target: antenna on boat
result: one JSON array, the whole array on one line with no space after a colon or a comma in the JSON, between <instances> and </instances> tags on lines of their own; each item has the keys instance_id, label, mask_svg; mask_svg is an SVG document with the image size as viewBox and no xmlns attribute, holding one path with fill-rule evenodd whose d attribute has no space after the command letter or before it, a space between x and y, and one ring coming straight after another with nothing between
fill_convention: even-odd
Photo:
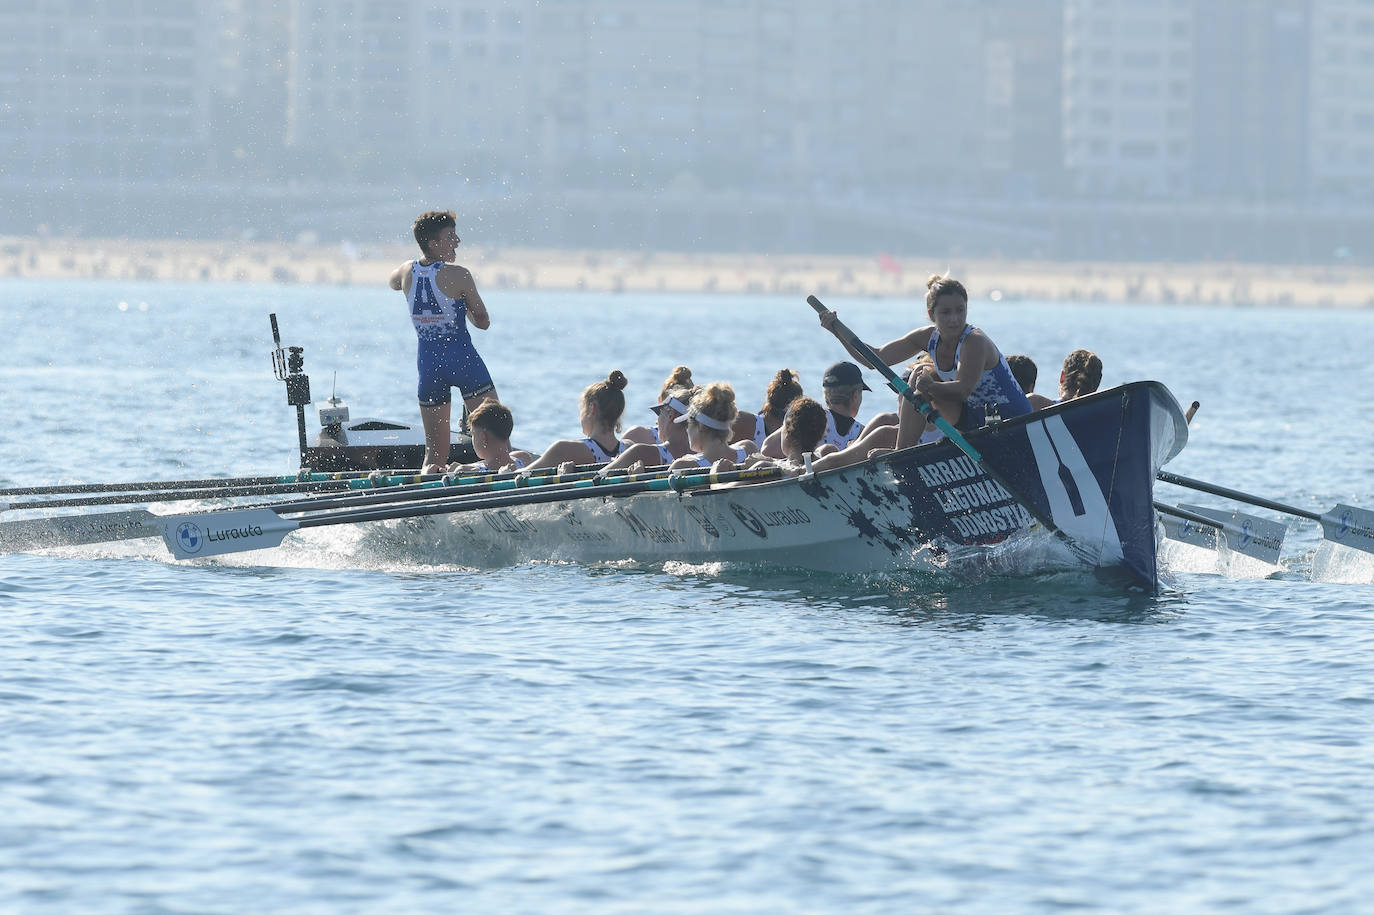
<instances>
[{"instance_id":1,"label":"antenna on boat","mask_svg":"<svg viewBox=\"0 0 1374 915\"><path fill-rule=\"evenodd\" d=\"M301 467L304 467L307 444L304 406L311 403L311 396L308 376L303 373L303 346L290 346L283 351L276 314L272 312L269 316L275 349L271 353L275 377L286 384L288 404L296 408Z\"/></svg>"}]
</instances>

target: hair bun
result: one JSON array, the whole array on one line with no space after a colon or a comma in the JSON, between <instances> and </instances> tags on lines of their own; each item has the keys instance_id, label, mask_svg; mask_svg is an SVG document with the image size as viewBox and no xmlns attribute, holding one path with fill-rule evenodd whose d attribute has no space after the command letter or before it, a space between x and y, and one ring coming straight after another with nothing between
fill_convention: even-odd
<instances>
[{"instance_id":1,"label":"hair bun","mask_svg":"<svg viewBox=\"0 0 1374 915\"><path fill-rule=\"evenodd\" d=\"M625 375L619 370L613 370L610 374L607 380L608 384L616 390L624 390L628 383Z\"/></svg>"},{"instance_id":2,"label":"hair bun","mask_svg":"<svg viewBox=\"0 0 1374 915\"><path fill-rule=\"evenodd\" d=\"M929 289L945 279L945 276L940 274L932 274L927 278L926 285L927 289Z\"/></svg>"}]
</instances>

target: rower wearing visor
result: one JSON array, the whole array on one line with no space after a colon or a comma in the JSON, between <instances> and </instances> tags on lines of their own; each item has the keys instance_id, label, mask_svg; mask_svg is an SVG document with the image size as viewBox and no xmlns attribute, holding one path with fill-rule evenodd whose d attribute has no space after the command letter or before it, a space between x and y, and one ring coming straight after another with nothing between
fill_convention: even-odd
<instances>
[{"instance_id":1,"label":"rower wearing visor","mask_svg":"<svg viewBox=\"0 0 1374 915\"><path fill-rule=\"evenodd\" d=\"M694 452L674 461L670 468L675 470L705 467L714 467L719 470L729 470L746 461L757 449L752 440L737 441L733 447L729 442L732 426L738 415L733 387L723 381L706 385L691 400L686 414L675 418L674 423L685 424L689 442Z\"/></svg>"},{"instance_id":2,"label":"rower wearing visor","mask_svg":"<svg viewBox=\"0 0 1374 915\"><path fill-rule=\"evenodd\" d=\"M649 408L656 414L657 422L649 441L642 441L629 445L613 460L607 466L607 470L629 468L633 473L642 468L667 465L692 451L685 425L674 421L688 414L690 401L697 391L695 387L669 387L662 393L660 401Z\"/></svg>"}]
</instances>

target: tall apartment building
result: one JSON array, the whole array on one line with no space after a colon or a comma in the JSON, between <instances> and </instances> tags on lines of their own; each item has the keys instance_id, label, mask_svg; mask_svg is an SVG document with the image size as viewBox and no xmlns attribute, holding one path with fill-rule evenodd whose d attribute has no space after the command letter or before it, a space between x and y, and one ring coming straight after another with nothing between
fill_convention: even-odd
<instances>
[{"instance_id":1,"label":"tall apartment building","mask_svg":"<svg viewBox=\"0 0 1374 915\"><path fill-rule=\"evenodd\" d=\"M1312 99L1308 151L1312 188L1318 196L1336 199L1354 196L1367 201L1374 199L1374 3L1369 0L1312 0L1311 42L1310 46Z\"/></svg>"},{"instance_id":2,"label":"tall apartment building","mask_svg":"<svg viewBox=\"0 0 1374 915\"><path fill-rule=\"evenodd\" d=\"M86 181L103 180L118 184L145 178L160 180L200 174L208 138L212 65L209 53L213 5L172 0L8 0L0 5L0 173L12 180Z\"/></svg>"},{"instance_id":3,"label":"tall apartment building","mask_svg":"<svg viewBox=\"0 0 1374 915\"><path fill-rule=\"evenodd\" d=\"M286 144L320 179L488 174L506 164L521 162L529 153L528 11L533 1L411 0L291 0L287 83Z\"/></svg>"},{"instance_id":4,"label":"tall apartment building","mask_svg":"<svg viewBox=\"0 0 1374 915\"><path fill-rule=\"evenodd\" d=\"M1309 22L1311 0L1200 0L1199 15L1195 18L1196 48L1193 88L1193 196L1204 199L1276 202L1293 201L1306 191L1307 179L1310 53Z\"/></svg>"},{"instance_id":5,"label":"tall apartment building","mask_svg":"<svg viewBox=\"0 0 1374 915\"><path fill-rule=\"evenodd\" d=\"M1149 199L1179 197L1190 192L1194 96L1195 0L1064 0L1063 118L1065 171L1072 188L1080 194Z\"/></svg>"}]
</instances>

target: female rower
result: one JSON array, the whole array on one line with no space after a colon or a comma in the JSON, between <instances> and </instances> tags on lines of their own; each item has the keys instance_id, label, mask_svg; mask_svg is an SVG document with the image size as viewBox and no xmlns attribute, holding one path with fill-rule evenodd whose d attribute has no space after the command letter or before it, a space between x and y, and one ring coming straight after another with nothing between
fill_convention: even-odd
<instances>
[{"instance_id":1,"label":"female rower","mask_svg":"<svg viewBox=\"0 0 1374 915\"><path fill-rule=\"evenodd\" d=\"M672 389L695 389L690 368L684 365L677 365L661 387L657 403L650 408L656 415L660 413ZM663 440L660 434L662 427L660 423L653 426L636 425L630 428L621 436L622 440L632 443L662 444ZM678 415L686 412L684 407Z\"/></svg>"},{"instance_id":2,"label":"female rower","mask_svg":"<svg viewBox=\"0 0 1374 915\"><path fill-rule=\"evenodd\" d=\"M1059 381L1059 401L1063 402L1095 392L1101 383L1103 368L1102 360L1093 352L1083 349L1077 349L1069 354L1064 361Z\"/></svg>"},{"instance_id":3,"label":"female rower","mask_svg":"<svg viewBox=\"0 0 1374 915\"><path fill-rule=\"evenodd\" d=\"M625 405L624 390L628 381L622 372L615 370L603 381L593 384L584 390L581 399L580 423L585 437L580 440L561 440L554 443L536 460L528 466L530 470L557 466L566 463L579 464L606 463L618 455L624 444L616 436Z\"/></svg>"},{"instance_id":4,"label":"female rower","mask_svg":"<svg viewBox=\"0 0 1374 915\"><path fill-rule=\"evenodd\" d=\"M767 437L783 426L790 405L804 394L798 373L791 369L785 368L778 371L768 385L764 401L756 416L753 430L740 430L738 418L734 431L744 431L737 438L752 437L757 447L762 448Z\"/></svg>"},{"instance_id":5,"label":"female rower","mask_svg":"<svg viewBox=\"0 0 1374 915\"><path fill-rule=\"evenodd\" d=\"M758 449L751 440L746 439L735 443L740 447L730 447L729 434L738 413L733 388L727 383L715 382L698 391L691 401L686 415L678 417L674 422L686 424L688 439L695 452L674 460L671 469L684 469L713 466L719 462L725 469L730 469L748 459Z\"/></svg>"},{"instance_id":6,"label":"female rower","mask_svg":"<svg viewBox=\"0 0 1374 915\"><path fill-rule=\"evenodd\" d=\"M468 417L473 447L481 463L462 465L450 465L449 471L503 472L522 469L534 460L535 456L528 451L511 449L510 436L513 430L513 416L509 408L495 401L488 400L479 405Z\"/></svg>"},{"instance_id":7,"label":"female rower","mask_svg":"<svg viewBox=\"0 0 1374 915\"><path fill-rule=\"evenodd\" d=\"M651 442L628 443L606 467L607 471L616 469L667 465L692 451L685 425L674 421L688 413L690 403L698 389L691 387L669 387L662 392L660 402L652 408L657 415L657 425Z\"/></svg>"},{"instance_id":8,"label":"female rower","mask_svg":"<svg viewBox=\"0 0 1374 915\"><path fill-rule=\"evenodd\" d=\"M886 364L890 365L912 357L923 350L929 352L934 362L930 369L920 371L913 386L917 392L931 399L962 402L961 414L955 425L962 429L973 429L983 425L986 405L996 403L1002 419L1028 414L1032 410L996 344L979 329L967 323L968 295L964 286L956 279L936 274L928 278L926 300L928 316L933 324L912 331L877 348L876 355ZM902 429L901 417L920 419L915 409L904 401L905 408L899 411L898 447L916 444L924 428L924 423L909 422ZM832 331L837 319L834 310L820 315L821 325ZM850 344L841 340L855 358L866 361Z\"/></svg>"}]
</instances>

